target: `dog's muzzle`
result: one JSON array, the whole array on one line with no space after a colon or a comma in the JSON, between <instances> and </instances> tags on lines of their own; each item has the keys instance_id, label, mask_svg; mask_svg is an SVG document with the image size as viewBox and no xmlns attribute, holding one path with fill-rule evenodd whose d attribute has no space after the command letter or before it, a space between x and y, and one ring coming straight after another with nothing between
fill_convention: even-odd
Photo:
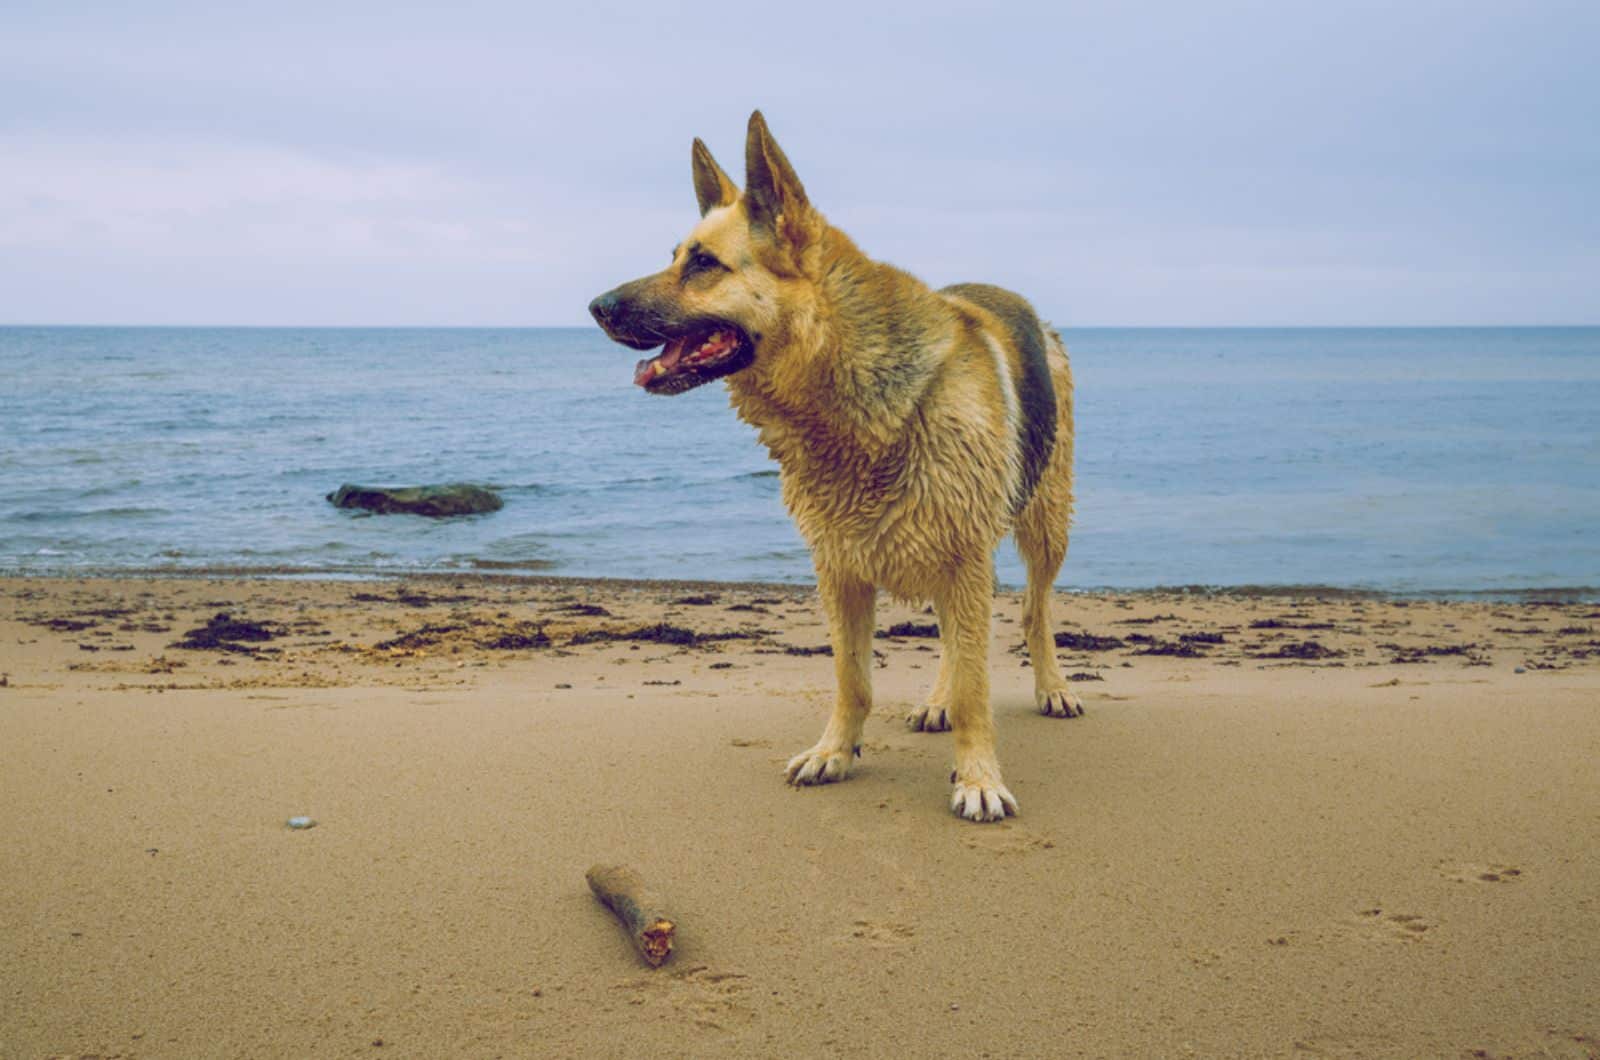
<instances>
[{"instance_id":1,"label":"dog's muzzle","mask_svg":"<svg viewBox=\"0 0 1600 1060\"><path fill-rule=\"evenodd\" d=\"M711 318L674 321L640 307L652 304L638 297L637 280L596 297L589 305L590 314L612 340L636 350L647 351L662 347L661 354L637 362L633 382L653 394L681 393L743 369L754 360L754 344L744 330L728 321Z\"/></svg>"}]
</instances>

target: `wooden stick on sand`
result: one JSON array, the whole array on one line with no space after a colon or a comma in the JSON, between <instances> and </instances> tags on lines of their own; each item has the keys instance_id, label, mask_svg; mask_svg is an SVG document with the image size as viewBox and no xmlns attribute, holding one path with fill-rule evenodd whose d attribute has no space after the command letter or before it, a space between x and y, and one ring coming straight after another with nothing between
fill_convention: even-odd
<instances>
[{"instance_id":1,"label":"wooden stick on sand","mask_svg":"<svg viewBox=\"0 0 1600 1060\"><path fill-rule=\"evenodd\" d=\"M659 898L645 886L638 874L625 866L594 865L586 873L587 882L597 898L613 912L628 930L633 943L646 961L654 967L659 967L671 954L675 924L663 915Z\"/></svg>"}]
</instances>

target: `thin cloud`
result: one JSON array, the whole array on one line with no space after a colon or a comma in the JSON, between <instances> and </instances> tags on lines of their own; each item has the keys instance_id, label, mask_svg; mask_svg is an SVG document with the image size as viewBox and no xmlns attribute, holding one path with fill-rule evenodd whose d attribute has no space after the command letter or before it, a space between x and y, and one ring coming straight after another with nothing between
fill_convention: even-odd
<instances>
[{"instance_id":1,"label":"thin cloud","mask_svg":"<svg viewBox=\"0 0 1600 1060\"><path fill-rule=\"evenodd\" d=\"M1600 216L1591 207L1600 161L1589 102L1600 95L1600 9L1571 3L1118 5L821 5L719 20L683 4L546 8L490 3L450 11L359 4L260 12L214 5L22 6L7 13L0 65L0 321L577 324L592 293L652 267L693 219L687 144L700 135L737 175L748 110L762 106L820 207L871 252L939 282L980 278L1017 286L1055 318L1084 324L1499 323L1592 321L1600 277Z\"/></svg>"}]
</instances>

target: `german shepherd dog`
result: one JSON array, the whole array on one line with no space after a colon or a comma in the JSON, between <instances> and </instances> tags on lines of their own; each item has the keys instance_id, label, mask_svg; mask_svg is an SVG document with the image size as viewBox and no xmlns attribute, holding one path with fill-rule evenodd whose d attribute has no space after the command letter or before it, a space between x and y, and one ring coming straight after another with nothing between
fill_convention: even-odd
<instances>
[{"instance_id":1,"label":"german shepherd dog","mask_svg":"<svg viewBox=\"0 0 1600 1060\"><path fill-rule=\"evenodd\" d=\"M938 621L942 654L931 696L906 717L914 731L954 731L953 811L971 821L996 821L1019 811L996 756L988 677L994 549L1011 532L1028 569L1023 618L1040 714L1076 718L1083 707L1057 667L1050 612L1052 585L1067 550L1073 450L1072 383L1065 347L1023 298L999 287L967 283L935 290L895 267L872 260L810 204L801 182L758 110L749 121L742 193L698 139L692 145L693 181L701 217L662 271L628 282L594 299L590 312L611 339L637 350L661 350L637 364L634 382L652 394L676 394L725 378L733 407L779 464L783 499L812 550L819 590L829 621L838 695L820 741L787 763L788 782L812 786L846 779L870 709L875 599L879 587L903 601L932 601Z\"/></svg>"}]
</instances>

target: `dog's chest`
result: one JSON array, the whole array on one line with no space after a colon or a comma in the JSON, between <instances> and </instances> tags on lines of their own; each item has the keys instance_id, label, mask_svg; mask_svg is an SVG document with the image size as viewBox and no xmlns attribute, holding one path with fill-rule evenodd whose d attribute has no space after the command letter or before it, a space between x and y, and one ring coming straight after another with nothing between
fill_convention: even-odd
<instances>
[{"instance_id":1,"label":"dog's chest","mask_svg":"<svg viewBox=\"0 0 1600 1060\"><path fill-rule=\"evenodd\" d=\"M780 463L783 498L799 529L820 562L909 597L925 595L929 579L950 568L950 556L981 547L981 539L994 533L983 513L962 500L963 491L939 488L945 484L917 459L917 453L901 453L874 461L811 450Z\"/></svg>"},{"instance_id":2,"label":"dog's chest","mask_svg":"<svg viewBox=\"0 0 1600 1060\"><path fill-rule=\"evenodd\" d=\"M865 538L880 535L885 523L893 523L909 501L904 463L898 460L870 462L835 459L824 453L809 453L782 463L780 473L784 502L809 539L839 534Z\"/></svg>"}]
</instances>

